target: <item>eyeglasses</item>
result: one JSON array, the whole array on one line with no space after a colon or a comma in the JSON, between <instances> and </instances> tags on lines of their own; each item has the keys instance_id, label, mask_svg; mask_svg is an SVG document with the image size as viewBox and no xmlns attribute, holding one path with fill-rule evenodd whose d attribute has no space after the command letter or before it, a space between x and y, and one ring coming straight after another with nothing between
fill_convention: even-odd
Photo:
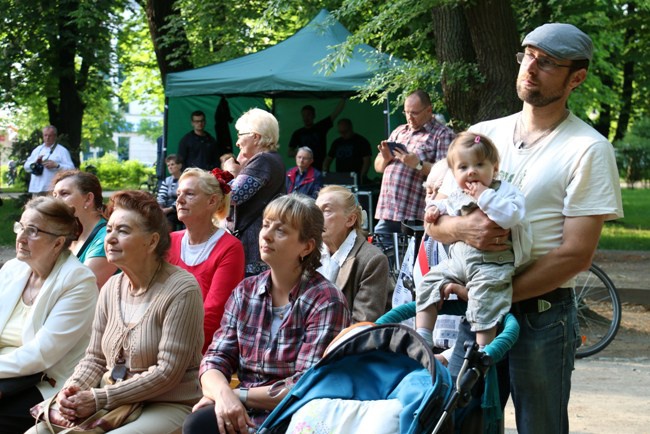
<instances>
[{"instance_id":1,"label":"eyeglasses","mask_svg":"<svg viewBox=\"0 0 650 434\"><path fill-rule=\"evenodd\" d=\"M412 116L414 117L419 115L425 111L427 109L425 108L422 109L418 111L405 111L401 112L403 113L405 117Z\"/></svg>"},{"instance_id":2,"label":"eyeglasses","mask_svg":"<svg viewBox=\"0 0 650 434\"><path fill-rule=\"evenodd\" d=\"M31 239L37 239L39 232L40 232L57 237L65 235L57 234L40 229L35 226L25 226L19 222L15 222L13 228L14 233L18 235L22 233L26 233L27 237Z\"/></svg>"},{"instance_id":3,"label":"eyeglasses","mask_svg":"<svg viewBox=\"0 0 650 434\"><path fill-rule=\"evenodd\" d=\"M239 138L243 136L252 135L250 134L255 134L255 132L245 132L243 133L238 133L237 136Z\"/></svg>"},{"instance_id":4,"label":"eyeglasses","mask_svg":"<svg viewBox=\"0 0 650 434\"><path fill-rule=\"evenodd\" d=\"M516 53L516 59L518 63L524 66L529 65L534 59L537 63L537 67L541 70L545 72L550 72L557 68L569 68L573 65L562 65L555 62L546 57L542 56L535 57L530 53Z\"/></svg>"}]
</instances>

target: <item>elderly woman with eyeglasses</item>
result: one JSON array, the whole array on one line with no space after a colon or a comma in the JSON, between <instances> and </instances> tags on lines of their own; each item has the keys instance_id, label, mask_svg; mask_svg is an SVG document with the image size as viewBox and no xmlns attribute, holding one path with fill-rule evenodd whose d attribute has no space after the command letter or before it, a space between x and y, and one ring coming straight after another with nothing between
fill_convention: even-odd
<instances>
[{"instance_id":1,"label":"elderly woman with eyeglasses","mask_svg":"<svg viewBox=\"0 0 650 434\"><path fill-rule=\"evenodd\" d=\"M53 396L73 370L76 364L83 355L88 342L98 294L95 277L92 271L81 263L69 250L69 245L81 235L81 226L72 208L59 199L51 197L38 197L27 202L19 222L13 224L16 235L16 258L8 261L0 271L0 353L0 432L4 434L22 433L35 423L28 410L45 399Z\"/></svg>"},{"instance_id":2,"label":"elderly woman with eyeglasses","mask_svg":"<svg viewBox=\"0 0 650 434\"><path fill-rule=\"evenodd\" d=\"M269 267L260 259L258 235L262 225L262 212L268 203L276 197L286 193L285 178L285 167L282 158L278 152L279 128L276 118L269 112L255 108L245 113L237 120L235 127L238 131L238 139L236 144L240 149L237 160L230 159L224 163L224 168L237 176L231 184L233 212L229 218L228 229L241 240L245 250L246 276L257 275Z\"/></svg>"}]
</instances>

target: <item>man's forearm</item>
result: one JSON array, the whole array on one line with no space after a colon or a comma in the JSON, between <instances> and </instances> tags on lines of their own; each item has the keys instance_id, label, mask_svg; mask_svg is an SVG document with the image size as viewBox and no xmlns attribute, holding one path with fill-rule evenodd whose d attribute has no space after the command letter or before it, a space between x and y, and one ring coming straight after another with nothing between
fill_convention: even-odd
<instances>
[{"instance_id":1,"label":"man's forearm","mask_svg":"<svg viewBox=\"0 0 650 434\"><path fill-rule=\"evenodd\" d=\"M584 256L570 255L564 253L558 248L539 258L522 272L513 278L513 296L512 301L517 302L542 295L562 286L579 272L588 268L591 260L585 261Z\"/></svg>"},{"instance_id":2,"label":"man's forearm","mask_svg":"<svg viewBox=\"0 0 650 434\"><path fill-rule=\"evenodd\" d=\"M388 163L383 157L381 153L378 153L376 157L374 163L374 167L376 172L379 173L383 173Z\"/></svg>"},{"instance_id":3,"label":"man's forearm","mask_svg":"<svg viewBox=\"0 0 650 434\"><path fill-rule=\"evenodd\" d=\"M444 215L439 217L435 223L425 223L425 231L434 239L445 244L450 244L457 241L462 241L471 246L477 249L491 251L501 251L509 248L507 244L503 242L509 236L509 230L502 228L492 221L481 210L477 210L465 216L454 216Z\"/></svg>"},{"instance_id":4,"label":"man's forearm","mask_svg":"<svg viewBox=\"0 0 650 434\"><path fill-rule=\"evenodd\" d=\"M604 216L587 216L583 217L567 217L564 224L562 244L539 258L515 277L513 281L513 302L516 302L541 295L561 286L580 272L589 268L598 243L604 220Z\"/></svg>"},{"instance_id":5,"label":"man's forearm","mask_svg":"<svg viewBox=\"0 0 650 434\"><path fill-rule=\"evenodd\" d=\"M447 215L442 215L437 219L435 223L425 223L425 232L435 240L444 244L451 244L462 239L458 233L458 227L461 222L462 217L451 217Z\"/></svg>"}]
</instances>

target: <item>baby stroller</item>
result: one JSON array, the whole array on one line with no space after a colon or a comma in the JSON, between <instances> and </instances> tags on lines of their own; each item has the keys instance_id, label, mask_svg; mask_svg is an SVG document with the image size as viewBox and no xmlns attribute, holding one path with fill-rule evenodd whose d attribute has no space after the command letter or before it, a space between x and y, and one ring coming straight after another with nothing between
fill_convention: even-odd
<instances>
[{"instance_id":1,"label":"baby stroller","mask_svg":"<svg viewBox=\"0 0 650 434\"><path fill-rule=\"evenodd\" d=\"M448 370L437 360L422 338L410 328L396 323L415 314L415 303L399 306L377 321L385 324L360 323L347 329L330 345L323 359L305 373L261 426L258 434L291 433L340 433L371 432L375 434L403 433L408 434L452 432L453 426L450 416L455 408L469 402L470 390L476 381L484 375L491 363L491 357L501 357L514 342L510 333L505 334L510 342L505 342L503 332L486 350L486 355L477 351L477 347L470 345L466 354L466 363L455 388ZM518 333L518 324L511 316L506 323L506 329L516 327Z\"/></svg>"}]
</instances>

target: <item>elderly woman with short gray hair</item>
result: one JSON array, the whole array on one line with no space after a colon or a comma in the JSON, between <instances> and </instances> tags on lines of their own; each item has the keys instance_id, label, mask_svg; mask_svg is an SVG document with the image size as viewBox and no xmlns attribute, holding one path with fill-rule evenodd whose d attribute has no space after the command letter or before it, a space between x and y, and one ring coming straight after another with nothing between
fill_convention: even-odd
<instances>
[{"instance_id":1,"label":"elderly woman with short gray hair","mask_svg":"<svg viewBox=\"0 0 650 434\"><path fill-rule=\"evenodd\" d=\"M240 150L236 160L230 159L224 163L224 168L237 177L232 182L231 202L233 209L228 224L228 229L241 240L245 251L245 276L257 275L268 268L260 258L258 247L258 237L262 221L262 212L268 203L275 197L286 193L285 180L285 167L282 158L278 152L279 128L276 118L269 112L255 108L243 114L235 124L238 134L237 146Z\"/></svg>"}]
</instances>

